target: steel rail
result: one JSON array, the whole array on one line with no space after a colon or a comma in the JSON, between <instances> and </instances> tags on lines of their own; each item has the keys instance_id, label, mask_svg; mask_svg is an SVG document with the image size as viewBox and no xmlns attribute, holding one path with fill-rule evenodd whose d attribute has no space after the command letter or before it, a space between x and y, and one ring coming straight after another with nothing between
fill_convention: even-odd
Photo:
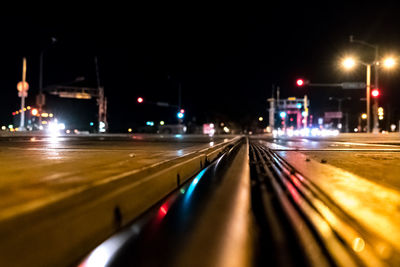
<instances>
[{"instance_id":1,"label":"steel rail","mask_svg":"<svg viewBox=\"0 0 400 267\"><path fill-rule=\"evenodd\" d=\"M257 160L261 162L263 169L256 168L259 175L263 172L268 178L283 208L290 218L293 226L303 244L309 242L309 237L305 238L302 232L304 228L299 231L297 224L301 221L303 221L302 225L307 225L306 229L313 233L314 240L318 240L323 249L323 253L330 263L341 266L395 266L399 265L399 255L390 244L369 233L352 218L341 210L334 202L308 179L302 175L291 166L282 158L269 149L253 141L252 149L257 155ZM315 254L315 248L310 249L305 248L305 253L309 257ZM390 255L382 256L382 250L387 251L391 251ZM311 260L312 265L317 266L322 266L316 262ZM298 216L289 215L293 213L297 214Z\"/></svg>"},{"instance_id":2,"label":"steel rail","mask_svg":"<svg viewBox=\"0 0 400 267\"><path fill-rule=\"evenodd\" d=\"M250 211L250 180L247 160L248 156L247 144L239 142L229 147L225 153L218 157L205 168L176 190L156 204L137 218L129 225L106 241L89 254L79 265L80 267L103 266L228 266L236 267L251 266L251 256L252 248L249 209Z\"/></svg>"},{"instance_id":3,"label":"steel rail","mask_svg":"<svg viewBox=\"0 0 400 267\"><path fill-rule=\"evenodd\" d=\"M400 252L396 250L393 246L386 241L369 232L359 224L356 220L346 213L326 194L322 191L308 178L301 174L281 157L269 149L263 148L269 155L271 160L275 162L274 166L284 172L286 177L290 177L290 181L295 188L299 191L328 222L330 226L353 251L357 250L355 244L354 239L361 240L365 243L362 253L357 252L356 255L364 262L365 266L378 266L379 262L392 266L396 266L400 265Z\"/></svg>"}]
</instances>

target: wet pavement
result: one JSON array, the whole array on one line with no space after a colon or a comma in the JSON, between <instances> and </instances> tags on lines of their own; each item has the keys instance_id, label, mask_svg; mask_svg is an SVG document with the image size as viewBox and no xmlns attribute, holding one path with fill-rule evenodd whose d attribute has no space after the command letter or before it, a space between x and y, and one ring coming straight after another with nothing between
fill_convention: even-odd
<instances>
[{"instance_id":1,"label":"wet pavement","mask_svg":"<svg viewBox=\"0 0 400 267\"><path fill-rule=\"evenodd\" d=\"M0 219L18 212L14 210L19 206L30 205L35 201L43 201L48 197L55 198L57 194L62 194L67 191L97 183L104 179L130 172L168 160L184 156L192 152L214 146L229 139L218 137L213 138L205 137L185 137L181 135L171 136L126 135L117 137L91 137L85 136L81 137L73 136L55 137L33 136L12 138L8 137L0 137L0 192L1 196L0 209Z\"/></svg>"},{"instance_id":2,"label":"wet pavement","mask_svg":"<svg viewBox=\"0 0 400 267\"><path fill-rule=\"evenodd\" d=\"M261 138L258 142L271 149L300 173L309 180L355 222L362 226L364 232L377 238L369 243L383 260L399 253L400 249L400 227L398 223L400 219L400 151L398 134L388 135L347 135L331 138L292 138L274 139L270 137ZM337 225L335 219L327 213L325 221L331 225ZM354 242L358 244L360 240L366 243L366 241L357 237ZM353 248L358 254L357 245Z\"/></svg>"}]
</instances>

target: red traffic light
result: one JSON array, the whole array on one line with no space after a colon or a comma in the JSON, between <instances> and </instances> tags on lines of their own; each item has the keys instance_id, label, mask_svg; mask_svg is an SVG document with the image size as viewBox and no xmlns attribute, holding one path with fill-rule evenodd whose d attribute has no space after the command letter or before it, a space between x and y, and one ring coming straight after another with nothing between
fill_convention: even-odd
<instances>
[{"instance_id":1,"label":"red traffic light","mask_svg":"<svg viewBox=\"0 0 400 267\"><path fill-rule=\"evenodd\" d=\"M373 89L371 93L371 94L373 97L377 97L381 94L380 93L379 89Z\"/></svg>"},{"instance_id":2,"label":"red traffic light","mask_svg":"<svg viewBox=\"0 0 400 267\"><path fill-rule=\"evenodd\" d=\"M184 109L180 109L180 113L185 113L185 110Z\"/></svg>"},{"instance_id":3,"label":"red traffic light","mask_svg":"<svg viewBox=\"0 0 400 267\"><path fill-rule=\"evenodd\" d=\"M138 103L143 103L144 99L142 97L138 97L137 100Z\"/></svg>"},{"instance_id":4,"label":"red traffic light","mask_svg":"<svg viewBox=\"0 0 400 267\"><path fill-rule=\"evenodd\" d=\"M297 79L296 81L296 85L299 86L303 86L305 83L303 79Z\"/></svg>"}]
</instances>

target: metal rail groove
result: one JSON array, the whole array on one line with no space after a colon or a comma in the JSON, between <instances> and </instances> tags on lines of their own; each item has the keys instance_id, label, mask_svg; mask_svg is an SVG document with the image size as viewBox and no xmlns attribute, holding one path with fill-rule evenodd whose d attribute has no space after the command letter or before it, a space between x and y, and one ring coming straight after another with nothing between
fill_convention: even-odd
<instances>
[{"instance_id":1,"label":"metal rail groove","mask_svg":"<svg viewBox=\"0 0 400 267\"><path fill-rule=\"evenodd\" d=\"M258 189L265 216L272 234L273 239L279 241L281 235L287 231L276 218L287 218L294 233L293 239L298 242L298 246L303 252L307 265L316 266L399 266L399 254L386 242L367 232L352 218L345 213L310 181L272 151L254 141L250 148L250 155L252 162L252 178ZM280 266L299 265L299 262L290 262L277 256L277 262ZM281 253L285 253L285 247L291 249L295 246L276 242L281 245L278 250ZM382 251L387 251L383 256ZM279 213L284 213L284 216Z\"/></svg>"}]
</instances>

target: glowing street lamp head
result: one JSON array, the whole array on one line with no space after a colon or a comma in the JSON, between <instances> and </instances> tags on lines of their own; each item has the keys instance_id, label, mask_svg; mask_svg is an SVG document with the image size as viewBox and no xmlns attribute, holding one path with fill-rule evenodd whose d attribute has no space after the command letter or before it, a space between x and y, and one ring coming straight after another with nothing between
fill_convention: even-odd
<instances>
[{"instance_id":1,"label":"glowing street lamp head","mask_svg":"<svg viewBox=\"0 0 400 267\"><path fill-rule=\"evenodd\" d=\"M383 66L386 68L393 68L396 64L396 62L394 58L392 57L387 57L389 58L385 58L383 61Z\"/></svg>"},{"instance_id":2,"label":"glowing street lamp head","mask_svg":"<svg viewBox=\"0 0 400 267\"><path fill-rule=\"evenodd\" d=\"M367 119L367 114L365 113L364 112L361 116L362 119Z\"/></svg>"},{"instance_id":3,"label":"glowing street lamp head","mask_svg":"<svg viewBox=\"0 0 400 267\"><path fill-rule=\"evenodd\" d=\"M342 61L342 66L346 69L350 69L354 68L354 67L356 63L354 59L350 57L346 58Z\"/></svg>"}]
</instances>

